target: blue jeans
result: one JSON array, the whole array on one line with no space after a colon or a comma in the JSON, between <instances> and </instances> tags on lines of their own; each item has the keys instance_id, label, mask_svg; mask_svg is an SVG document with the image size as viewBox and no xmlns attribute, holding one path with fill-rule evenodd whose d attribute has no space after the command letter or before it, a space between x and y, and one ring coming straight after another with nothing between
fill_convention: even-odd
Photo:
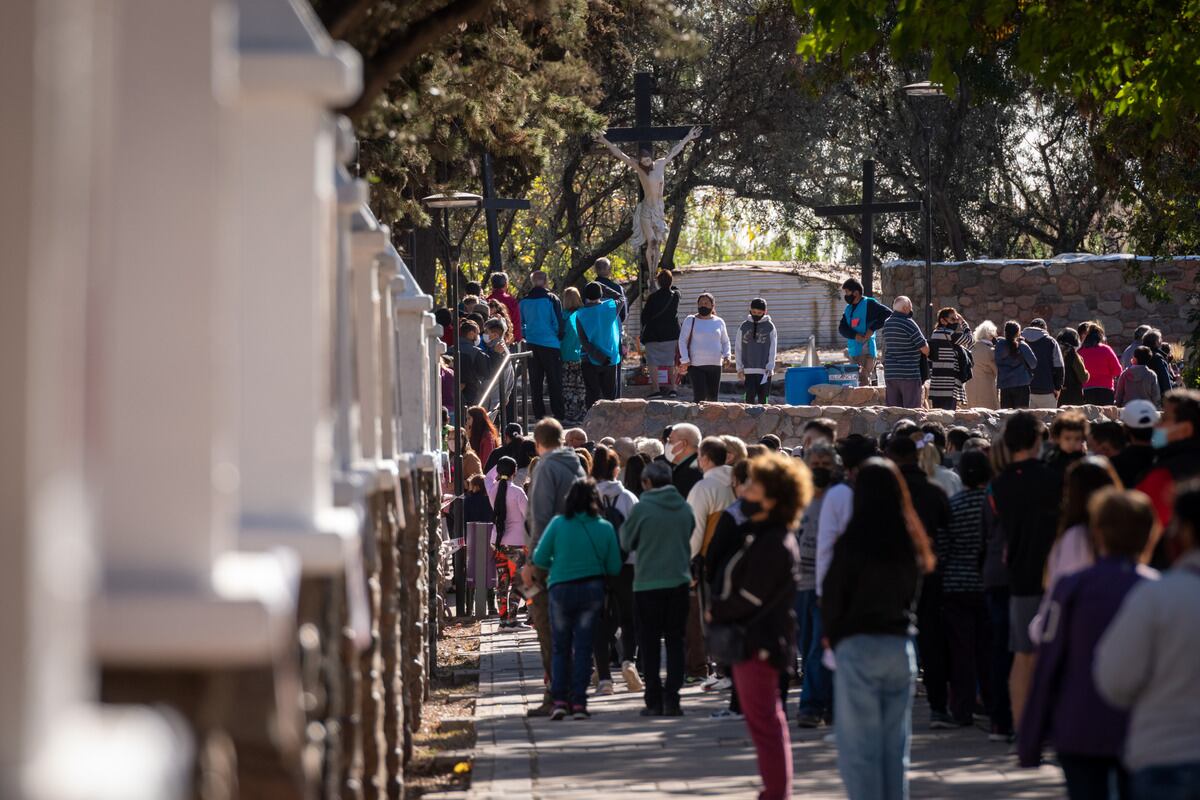
<instances>
[{"instance_id":1,"label":"blue jeans","mask_svg":"<svg viewBox=\"0 0 1200 800\"><path fill-rule=\"evenodd\" d=\"M1135 800L1200 800L1200 761L1180 764L1148 767L1135 771L1132 776L1132 792Z\"/></svg>"},{"instance_id":2,"label":"blue jeans","mask_svg":"<svg viewBox=\"0 0 1200 800\"><path fill-rule=\"evenodd\" d=\"M821 615L815 589L797 592L795 610L799 628L798 640L803 658L803 674L798 712L802 715L826 716L832 710L832 690L833 676L821 661L823 653Z\"/></svg>"},{"instance_id":3,"label":"blue jeans","mask_svg":"<svg viewBox=\"0 0 1200 800\"><path fill-rule=\"evenodd\" d=\"M586 693L592 669L594 627L600 618L605 596L605 585L602 579L596 578L553 585L549 591L552 646L551 694L555 703L586 707Z\"/></svg>"},{"instance_id":4,"label":"blue jeans","mask_svg":"<svg viewBox=\"0 0 1200 800\"><path fill-rule=\"evenodd\" d=\"M836 720L837 763L849 800L904 800L908 797L907 770L909 762L913 693L917 671L914 647L910 638L884 635L854 635L838 643L835 649L836 662L834 699Z\"/></svg>"}]
</instances>

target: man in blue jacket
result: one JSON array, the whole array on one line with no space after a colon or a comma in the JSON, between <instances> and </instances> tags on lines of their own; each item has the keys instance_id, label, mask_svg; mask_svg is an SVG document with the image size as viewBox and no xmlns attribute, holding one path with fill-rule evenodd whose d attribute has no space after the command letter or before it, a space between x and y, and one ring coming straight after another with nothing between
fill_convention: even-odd
<instances>
[{"instance_id":1,"label":"man in blue jacket","mask_svg":"<svg viewBox=\"0 0 1200 800\"><path fill-rule=\"evenodd\" d=\"M575 319L583 353L581 366L586 390L585 405L589 408L599 399L615 399L617 378L620 361L620 323L617 304L613 299L603 299L604 291L599 283L591 282L585 286L582 293L584 306L576 312Z\"/></svg>"},{"instance_id":2,"label":"man in blue jacket","mask_svg":"<svg viewBox=\"0 0 1200 800\"><path fill-rule=\"evenodd\" d=\"M546 416L546 412L543 392L547 381L552 413L555 418L561 420L566 416L562 391L562 363L560 347L565 330L565 319L559 298L547 290L548 275L539 269L531 274L532 287L519 304L523 337L532 353L529 365L530 385L534 415L539 419Z\"/></svg>"},{"instance_id":3,"label":"man in blue jacket","mask_svg":"<svg viewBox=\"0 0 1200 800\"><path fill-rule=\"evenodd\" d=\"M851 277L842 284L846 307L839 323L839 333L849 341L847 347L851 360L859 366L859 386L873 385L877 350L875 334L892 314L891 310L871 297L864 297L862 283Z\"/></svg>"}]
</instances>

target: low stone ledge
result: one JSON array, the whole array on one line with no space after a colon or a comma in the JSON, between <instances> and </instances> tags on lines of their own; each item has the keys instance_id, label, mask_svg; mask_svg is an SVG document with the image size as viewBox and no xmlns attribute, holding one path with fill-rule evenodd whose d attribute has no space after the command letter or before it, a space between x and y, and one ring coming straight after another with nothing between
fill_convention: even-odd
<instances>
[{"instance_id":1,"label":"low stone ledge","mask_svg":"<svg viewBox=\"0 0 1200 800\"><path fill-rule=\"evenodd\" d=\"M705 435L735 435L752 442L767 434L775 434L789 447L799 445L805 423L815 417L827 417L837 422L839 438L853 433L876 437L890 430L899 420L910 419L919 423L935 421L948 427L958 425L984 432L989 438L998 433L1012 410L962 409L956 411L898 408L881 406L855 407L843 405L806 406L769 405L756 406L734 403L691 403L662 400L622 399L595 403L582 424L592 439L647 436L658 438L666 426L687 422L695 423ZM1091 421L1118 419L1119 411L1117 407L1085 405L1077 407ZM1031 410L1048 425L1056 414L1057 410Z\"/></svg>"}]
</instances>

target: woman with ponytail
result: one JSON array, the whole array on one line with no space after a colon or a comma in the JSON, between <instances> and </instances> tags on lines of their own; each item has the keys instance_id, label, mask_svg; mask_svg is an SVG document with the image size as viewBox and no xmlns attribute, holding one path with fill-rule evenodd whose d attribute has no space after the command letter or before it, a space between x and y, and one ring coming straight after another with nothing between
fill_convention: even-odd
<instances>
[{"instance_id":1,"label":"woman with ponytail","mask_svg":"<svg viewBox=\"0 0 1200 800\"><path fill-rule=\"evenodd\" d=\"M1029 407L1031 382L1038 363L1037 356L1021 336L1021 327L1018 322L1011 320L1004 324L1004 336L996 342L995 357L1001 408L1025 409Z\"/></svg>"},{"instance_id":2,"label":"woman with ponytail","mask_svg":"<svg viewBox=\"0 0 1200 800\"><path fill-rule=\"evenodd\" d=\"M512 481L518 469L516 459L506 456L497 461L495 481L487 484L493 511L495 554L497 573L496 594L501 628L517 627L516 616L520 598L514 585L514 577L524 565L526 558L524 544L527 497L523 489Z\"/></svg>"}]
</instances>

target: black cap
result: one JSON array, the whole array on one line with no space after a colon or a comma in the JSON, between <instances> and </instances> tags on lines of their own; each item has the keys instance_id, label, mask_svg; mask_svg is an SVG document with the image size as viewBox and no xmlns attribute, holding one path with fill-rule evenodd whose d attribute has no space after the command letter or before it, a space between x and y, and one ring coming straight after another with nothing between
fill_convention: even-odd
<instances>
[{"instance_id":1,"label":"black cap","mask_svg":"<svg viewBox=\"0 0 1200 800\"><path fill-rule=\"evenodd\" d=\"M760 297L756 297L750 301L750 309L754 310L755 309L766 311L767 307L766 301Z\"/></svg>"}]
</instances>

